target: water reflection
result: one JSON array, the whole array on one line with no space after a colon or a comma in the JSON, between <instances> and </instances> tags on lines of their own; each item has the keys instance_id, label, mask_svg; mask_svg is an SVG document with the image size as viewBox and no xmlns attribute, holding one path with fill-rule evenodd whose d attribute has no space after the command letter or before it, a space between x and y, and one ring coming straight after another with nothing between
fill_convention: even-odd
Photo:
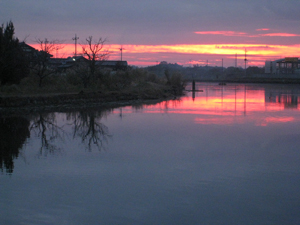
<instances>
[{"instance_id":1,"label":"water reflection","mask_svg":"<svg viewBox=\"0 0 300 225\"><path fill-rule=\"evenodd\" d=\"M245 117L254 123L259 126L265 126L271 123L286 122L296 121L299 118L283 115L285 114L277 114L286 110L299 110L299 102L300 90L299 85L281 85L259 84L231 84L221 85L210 83L196 83L196 91L188 92L186 96L182 97L180 101L168 101L152 106L146 106L140 109L140 112L149 113L159 113L164 112L182 114L192 114L198 116L194 119L195 123L210 124L228 124L241 123L245 122ZM190 90L192 88L187 85L187 89Z\"/></svg>"},{"instance_id":2,"label":"water reflection","mask_svg":"<svg viewBox=\"0 0 300 225\"><path fill-rule=\"evenodd\" d=\"M76 112L68 112L64 114L53 113L38 113L22 117L6 117L0 118L0 167L1 171L5 170L9 174L13 173L14 167L14 159L17 159L27 139L36 137L39 140L38 145L34 145L38 149L37 153L38 157L46 157L49 155L54 155L59 154L63 151L62 144L66 138L70 138L75 139L80 138L83 145L90 151L94 148L100 151L100 150L105 149L108 139L111 135L107 126L101 122L101 119L111 113L113 109L107 110L91 110ZM66 121L61 120L61 115L66 116ZM69 127L71 127L72 133L68 133Z\"/></svg>"},{"instance_id":3,"label":"water reflection","mask_svg":"<svg viewBox=\"0 0 300 225\"><path fill-rule=\"evenodd\" d=\"M198 89L204 92L196 92L194 101L190 92L179 101L174 100L135 107L131 106L107 110L99 109L33 113L1 118L0 125L1 166L14 176L1 176L0 193L0 224L203 224L295 224L299 221L300 196L299 192L300 180L299 150L300 140L300 113L297 107L286 107L284 102L295 104L298 87L274 85L255 85L229 84L221 86L217 84L197 84ZM114 141L109 140L113 132ZM106 147L108 151L98 151Z\"/></svg>"},{"instance_id":4,"label":"water reflection","mask_svg":"<svg viewBox=\"0 0 300 225\"><path fill-rule=\"evenodd\" d=\"M133 113L170 114L183 114L192 115L191 120L194 124L201 124L228 125L246 123L252 122L255 126L267 126L271 124L288 123L292 123L300 120L299 112L299 102L300 90L298 85L263 85L241 84L231 84L223 85L204 83L196 83L196 91L187 93L187 95L181 98L157 103L141 104L132 106L122 107L118 109L83 109L78 111L52 112L45 112L35 113L26 116L0 117L0 170L4 170L8 173L13 173L14 167L14 159L18 158L26 140L31 139L34 137L38 139L37 153L39 157L51 155L59 154L64 150L62 144L66 139L77 140L82 143L85 149L89 151L96 149L100 151L106 148L109 138L113 136L109 131L109 127L104 124L102 120L111 114L116 114L122 119L124 115ZM287 111L289 109L289 113L283 113Z\"/></svg>"},{"instance_id":5,"label":"water reflection","mask_svg":"<svg viewBox=\"0 0 300 225\"><path fill-rule=\"evenodd\" d=\"M67 113L67 121L71 121L71 125L73 128L73 139L77 136L81 138L82 143L85 144L86 148L91 152L93 145L99 150L105 148L104 144L107 143L108 138L111 137L108 128L105 124L101 123L101 119L109 114L112 110L106 111L92 111L83 111L72 113Z\"/></svg>"},{"instance_id":6,"label":"water reflection","mask_svg":"<svg viewBox=\"0 0 300 225\"><path fill-rule=\"evenodd\" d=\"M39 155L42 156L46 156L49 154L55 154L61 151L61 148L55 144L56 139L60 139L62 141L64 140L64 136L65 132L64 133L63 125L57 125L57 123L55 113L39 113L38 115L34 116L30 129L32 131L36 134L36 136L40 138L40 146Z\"/></svg>"},{"instance_id":7,"label":"water reflection","mask_svg":"<svg viewBox=\"0 0 300 225\"><path fill-rule=\"evenodd\" d=\"M300 96L298 91L292 90L266 90L265 97L265 101L268 102L275 104L282 105L283 105L285 109L298 109L299 97Z\"/></svg>"},{"instance_id":8,"label":"water reflection","mask_svg":"<svg viewBox=\"0 0 300 225\"><path fill-rule=\"evenodd\" d=\"M7 173L12 173L14 169L14 159L18 157L20 149L21 149L26 141L30 136L29 126L30 124L29 120L21 117L13 117L9 118L0 118L0 168L3 173L4 168Z\"/></svg>"}]
</instances>

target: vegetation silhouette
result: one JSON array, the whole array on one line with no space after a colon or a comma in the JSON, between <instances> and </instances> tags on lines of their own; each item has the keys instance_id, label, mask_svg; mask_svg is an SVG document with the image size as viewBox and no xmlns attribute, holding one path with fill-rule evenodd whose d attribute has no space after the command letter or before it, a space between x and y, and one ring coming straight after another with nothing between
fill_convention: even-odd
<instances>
[{"instance_id":1,"label":"vegetation silhouette","mask_svg":"<svg viewBox=\"0 0 300 225\"><path fill-rule=\"evenodd\" d=\"M6 24L5 28L3 24L0 28L0 86L7 85L15 84L19 84L21 80L29 74L29 63L23 51L19 42L18 38L14 37L14 26L11 21Z\"/></svg>"},{"instance_id":2,"label":"vegetation silhouette","mask_svg":"<svg viewBox=\"0 0 300 225\"><path fill-rule=\"evenodd\" d=\"M13 117L9 118L0 118L0 137L1 135L0 142L0 168L3 173L4 168L8 174L13 173L14 168L14 164L13 160L19 156L19 153L27 139L30 137L30 131L29 129L30 123L28 119L21 117Z\"/></svg>"},{"instance_id":3,"label":"vegetation silhouette","mask_svg":"<svg viewBox=\"0 0 300 225\"><path fill-rule=\"evenodd\" d=\"M56 50L61 49L65 46L62 46L60 41L56 40L48 41L46 37L44 40L40 39L36 39L36 42L39 46L40 50L37 54L32 63L31 69L32 73L38 77L38 85L41 89L43 83L45 79L46 78L56 73L56 69L54 68L49 67L49 61L52 56L51 53L55 51Z\"/></svg>"},{"instance_id":4,"label":"vegetation silhouette","mask_svg":"<svg viewBox=\"0 0 300 225\"><path fill-rule=\"evenodd\" d=\"M107 126L101 123L101 119L109 114L111 110L100 111L92 110L84 111L68 114L68 119L72 121L71 125L73 130L73 139L77 136L81 138L81 142L86 145L86 149L91 152L94 146L100 151L105 148L105 144L112 135L110 134Z\"/></svg>"},{"instance_id":5,"label":"vegetation silhouette","mask_svg":"<svg viewBox=\"0 0 300 225\"><path fill-rule=\"evenodd\" d=\"M58 126L56 120L55 113L40 113L36 116L35 116L30 127L30 131L34 131L38 138L39 137L41 142L39 150L39 155L42 156L48 156L48 154L56 154L60 152L61 150L62 149L54 144L55 140L59 138L59 139L63 141L65 132L62 126Z\"/></svg>"}]
</instances>

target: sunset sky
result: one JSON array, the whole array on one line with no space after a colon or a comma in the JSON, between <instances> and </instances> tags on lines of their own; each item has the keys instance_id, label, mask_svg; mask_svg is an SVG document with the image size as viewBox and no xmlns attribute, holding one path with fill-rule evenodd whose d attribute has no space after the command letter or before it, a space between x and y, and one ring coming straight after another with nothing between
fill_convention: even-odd
<instances>
[{"instance_id":1,"label":"sunset sky","mask_svg":"<svg viewBox=\"0 0 300 225\"><path fill-rule=\"evenodd\" d=\"M99 1L93 0L25 0L0 0L0 22L4 24L10 20L14 23L16 36L21 40L25 39L28 44L34 45L37 38L52 40L58 39L64 42L64 48L51 54L60 57L66 57L74 54L75 48L73 38L76 33L79 38L78 53L81 49L80 45L89 35L96 39L101 37L107 39L105 47L111 52L109 60L120 60L120 47L123 46L123 60L127 60L130 65L144 66L157 64L162 61L188 66L195 64L204 65L208 64L212 66L221 66L222 58L225 67L235 66L235 53L238 57L238 65L243 67L245 48L247 52L248 66L254 65L263 66L265 61L286 57L298 57L300 46L300 0L292 0L194 0L103 0Z\"/></svg>"}]
</instances>

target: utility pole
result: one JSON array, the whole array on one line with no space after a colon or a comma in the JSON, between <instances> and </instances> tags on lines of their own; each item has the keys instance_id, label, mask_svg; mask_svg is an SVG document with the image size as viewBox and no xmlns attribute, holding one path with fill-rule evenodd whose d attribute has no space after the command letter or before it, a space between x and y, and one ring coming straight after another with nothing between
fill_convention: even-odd
<instances>
[{"instance_id":1,"label":"utility pole","mask_svg":"<svg viewBox=\"0 0 300 225\"><path fill-rule=\"evenodd\" d=\"M71 39L74 40L75 40L75 58L77 55L77 39L78 41L79 37L77 37L76 33L74 38Z\"/></svg>"},{"instance_id":2,"label":"utility pole","mask_svg":"<svg viewBox=\"0 0 300 225\"><path fill-rule=\"evenodd\" d=\"M247 63L246 52L247 52L245 48L245 60L244 58L245 64L245 76L246 74L246 69Z\"/></svg>"},{"instance_id":3,"label":"utility pole","mask_svg":"<svg viewBox=\"0 0 300 225\"><path fill-rule=\"evenodd\" d=\"M222 73L224 71L223 66L223 57L222 60Z\"/></svg>"},{"instance_id":4,"label":"utility pole","mask_svg":"<svg viewBox=\"0 0 300 225\"><path fill-rule=\"evenodd\" d=\"M237 69L237 52L235 55L235 66Z\"/></svg>"},{"instance_id":5,"label":"utility pole","mask_svg":"<svg viewBox=\"0 0 300 225\"><path fill-rule=\"evenodd\" d=\"M122 60L122 51L125 50L121 45L120 52L121 50L121 62Z\"/></svg>"}]
</instances>

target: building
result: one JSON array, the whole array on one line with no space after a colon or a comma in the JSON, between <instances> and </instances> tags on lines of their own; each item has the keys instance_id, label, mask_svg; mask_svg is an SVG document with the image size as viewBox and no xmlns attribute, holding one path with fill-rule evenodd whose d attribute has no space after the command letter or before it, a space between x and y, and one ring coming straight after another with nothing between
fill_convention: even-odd
<instances>
[{"instance_id":1,"label":"building","mask_svg":"<svg viewBox=\"0 0 300 225\"><path fill-rule=\"evenodd\" d=\"M128 66L128 65L127 61L116 61L107 60L103 61L98 61L97 64L99 67L104 69L105 68L113 70L126 70Z\"/></svg>"},{"instance_id":2,"label":"building","mask_svg":"<svg viewBox=\"0 0 300 225\"><path fill-rule=\"evenodd\" d=\"M87 62L88 60L82 56L72 56L74 57L62 58L51 58L49 61L49 65L53 68L58 69L56 70L60 72L64 72L68 69L74 66L76 63L81 62Z\"/></svg>"},{"instance_id":3,"label":"building","mask_svg":"<svg viewBox=\"0 0 300 225\"><path fill-rule=\"evenodd\" d=\"M265 73L270 74L293 74L300 73L300 60L296 57L285 57L287 58L280 59L273 61L266 61L265 64Z\"/></svg>"},{"instance_id":4,"label":"building","mask_svg":"<svg viewBox=\"0 0 300 225\"><path fill-rule=\"evenodd\" d=\"M25 55L25 56L28 60L31 66L33 66L37 64L41 59L42 57L42 60L47 59L49 59L54 56L46 52L42 51L40 51L32 47L24 42L20 42L19 44L21 48Z\"/></svg>"}]
</instances>

